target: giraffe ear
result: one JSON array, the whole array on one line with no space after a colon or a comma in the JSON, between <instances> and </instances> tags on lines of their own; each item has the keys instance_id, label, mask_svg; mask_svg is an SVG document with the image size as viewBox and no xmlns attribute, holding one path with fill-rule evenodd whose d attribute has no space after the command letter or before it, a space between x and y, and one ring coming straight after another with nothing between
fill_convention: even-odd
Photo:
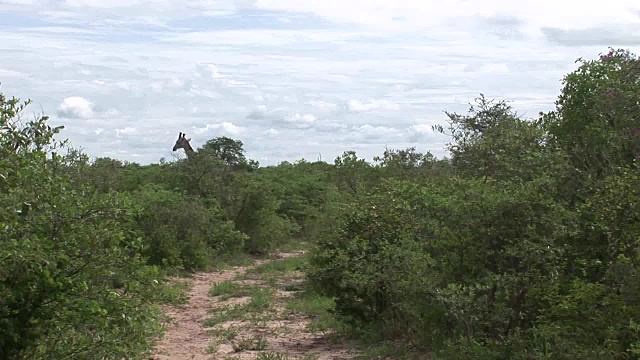
<instances>
[{"instance_id":1,"label":"giraffe ear","mask_svg":"<svg viewBox=\"0 0 640 360\"><path fill-rule=\"evenodd\" d=\"M186 138L187 142L189 142L191 141L191 138L187 139Z\"/></svg>"}]
</instances>

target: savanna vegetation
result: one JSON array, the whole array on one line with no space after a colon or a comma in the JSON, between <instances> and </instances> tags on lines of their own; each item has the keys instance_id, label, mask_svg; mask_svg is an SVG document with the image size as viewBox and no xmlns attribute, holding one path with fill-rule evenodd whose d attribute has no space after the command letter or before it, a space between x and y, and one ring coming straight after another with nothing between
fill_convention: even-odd
<instances>
[{"instance_id":1,"label":"savanna vegetation","mask_svg":"<svg viewBox=\"0 0 640 360\"><path fill-rule=\"evenodd\" d=\"M185 160L143 165L107 158L90 159L59 139L62 129L51 127L45 115L28 120L24 112L28 103L0 94L0 359L144 359L163 330L158 304L183 300L167 280L168 275L219 267L223 264L273 252L294 244L304 244L310 249L304 263L305 295L289 306L302 309L306 298L324 306L313 311L329 314L352 336L441 359L640 359L640 58L625 50L612 50L595 60L585 61L565 77L555 110L533 119L521 119L507 103L478 98L466 114L447 113L448 125L434 129L450 136L449 157L441 159L414 149L388 149L371 163L349 150L332 163L300 161L264 167L245 157L242 141L222 137L210 140ZM211 291L222 294L236 289L220 287Z\"/></svg>"}]
</instances>

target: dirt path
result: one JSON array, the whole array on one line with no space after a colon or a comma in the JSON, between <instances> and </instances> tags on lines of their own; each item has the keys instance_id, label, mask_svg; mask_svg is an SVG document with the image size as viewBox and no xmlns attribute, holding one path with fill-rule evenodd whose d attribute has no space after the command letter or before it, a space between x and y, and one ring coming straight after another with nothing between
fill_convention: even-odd
<instances>
[{"instance_id":1,"label":"dirt path","mask_svg":"<svg viewBox=\"0 0 640 360\"><path fill-rule=\"evenodd\" d=\"M291 299L300 289L302 274L298 271L286 269L262 269L272 265L286 265L287 259L294 260L300 257L302 253L283 253L276 257L281 260L262 260L249 267L239 267L219 272L197 273L190 279L192 286L189 292L187 305L162 307L164 312L171 320L164 337L158 343L151 359L156 360L252 359L271 360L303 359L308 360L353 359L355 352L346 345L335 343L319 325L319 330L309 326L317 317L312 314L287 309L287 299ZM216 283L216 294L210 294L211 289ZM314 303L300 306L313 307Z\"/></svg>"}]
</instances>

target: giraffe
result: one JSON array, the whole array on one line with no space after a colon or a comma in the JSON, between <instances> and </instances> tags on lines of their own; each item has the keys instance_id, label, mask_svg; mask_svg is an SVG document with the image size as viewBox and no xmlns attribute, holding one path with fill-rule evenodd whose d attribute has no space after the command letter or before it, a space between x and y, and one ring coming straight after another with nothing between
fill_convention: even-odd
<instances>
[{"instance_id":1,"label":"giraffe","mask_svg":"<svg viewBox=\"0 0 640 360\"><path fill-rule=\"evenodd\" d=\"M191 139L187 139L185 134L181 132L180 132L177 140L174 146L172 151L175 151L182 148L185 152L188 158L189 157L195 152L189 143Z\"/></svg>"}]
</instances>

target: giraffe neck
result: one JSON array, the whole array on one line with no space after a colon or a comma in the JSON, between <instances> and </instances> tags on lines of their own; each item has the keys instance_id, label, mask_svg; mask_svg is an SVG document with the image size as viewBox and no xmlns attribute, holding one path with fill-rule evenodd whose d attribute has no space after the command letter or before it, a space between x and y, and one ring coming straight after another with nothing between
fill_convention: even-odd
<instances>
[{"instance_id":1,"label":"giraffe neck","mask_svg":"<svg viewBox=\"0 0 640 360\"><path fill-rule=\"evenodd\" d=\"M195 152L191 146L189 145L191 144L186 144L186 146L184 148L185 154L188 156L186 157L191 157Z\"/></svg>"}]
</instances>

